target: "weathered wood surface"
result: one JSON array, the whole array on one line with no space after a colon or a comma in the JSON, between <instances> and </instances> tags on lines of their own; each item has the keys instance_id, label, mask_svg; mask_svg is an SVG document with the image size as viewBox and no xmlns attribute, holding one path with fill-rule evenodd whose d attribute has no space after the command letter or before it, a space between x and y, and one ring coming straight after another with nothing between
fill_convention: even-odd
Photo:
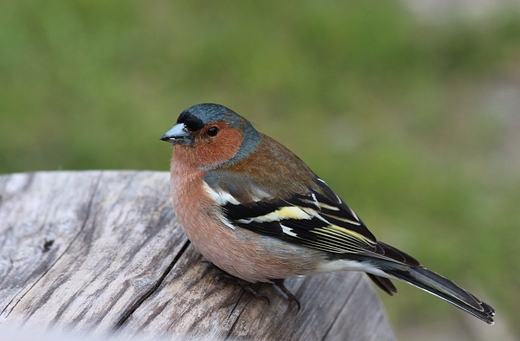
<instances>
[{"instance_id":1,"label":"weathered wood surface","mask_svg":"<svg viewBox=\"0 0 520 341\"><path fill-rule=\"evenodd\" d=\"M140 335L170 339L192 336L212 339L301 340L391 340L395 338L377 295L365 275L357 273L322 274L287 280L287 287L301 300L302 308L299 312L271 285L257 285L258 291L270 298L270 306L264 300L256 299L235 284L214 280L220 271L205 262L185 237L176 221L174 212L170 205L168 172L104 171L85 171L81 172L43 172L0 176L0 327L21 327L33 330L87 332L94 337L116 331L120 337Z\"/></svg>"}]
</instances>

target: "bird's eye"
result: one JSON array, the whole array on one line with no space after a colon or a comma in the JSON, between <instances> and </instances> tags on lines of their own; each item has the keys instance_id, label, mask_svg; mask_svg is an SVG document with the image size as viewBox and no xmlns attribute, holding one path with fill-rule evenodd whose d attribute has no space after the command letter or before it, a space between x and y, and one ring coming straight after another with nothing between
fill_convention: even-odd
<instances>
[{"instance_id":1,"label":"bird's eye","mask_svg":"<svg viewBox=\"0 0 520 341\"><path fill-rule=\"evenodd\" d=\"M217 135L219 131L219 130L216 126L212 126L214 127L209 128L207 132L208 136L213 137Z\"/></svg>"}]
</instances>

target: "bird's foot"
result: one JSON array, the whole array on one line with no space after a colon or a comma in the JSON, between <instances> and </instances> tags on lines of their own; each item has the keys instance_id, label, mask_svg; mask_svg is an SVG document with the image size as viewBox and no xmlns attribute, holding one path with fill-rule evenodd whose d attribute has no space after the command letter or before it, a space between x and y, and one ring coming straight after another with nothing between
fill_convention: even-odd
<instances>
[{"instance_id":1,"label":"bird's foot","mask_svg":"<svg viewBox=\"0 0 520 341\"><path fill-rule=\"evenodd\" d=\"M272 280L273 284L281 290L287 297L290 302L294 302L297 304L298 310L298 312L301 308L301 306L299 300L285 287L284 283L284 279L276 279Z\"/></svg>"},{"instance_id":2,"label":"bird's foot","mask_svg":"<svg viewBox=\"0 0 520 341\"><path fill-rule=\"evenodd\" d=\"M234 284L239 286L252 295L257 299L262 299L266 301L269 306L270 304L270 300L267 296L260 293L253 287L253 283L248 282L244 280L240 279L225 272L214 265L214 264L207 260L202 260L201 262L212 265L220 271L215 277L216 282L224 281L231 282Z\"/></svg>"}]
</instances>

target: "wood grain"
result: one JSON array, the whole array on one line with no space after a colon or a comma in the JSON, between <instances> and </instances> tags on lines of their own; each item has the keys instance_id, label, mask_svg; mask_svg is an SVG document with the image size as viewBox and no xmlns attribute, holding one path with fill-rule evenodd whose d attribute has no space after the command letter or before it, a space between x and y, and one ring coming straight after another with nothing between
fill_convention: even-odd
<instances>
[{"instance_id":1,"label":"wood grain","mask_svg":"<svg viewBox=\"0 0 520 341\"><path fill-rule=\"evenodd\" d=\"M291 304L271 285L257 284L256 289L271 300L257 299L240 287L226 280L216 281L221 271L205 262L185 237L176 221L169 197L169 174L164 172L106 171L85 171L81 172L45 172L16 174L0 176L0 327L21 327L33 330L59 332L81 332L96 337L115 333L121 338L138 336L171 339L194 337L209 339L300 340L396 340L377 295L365 275L358 273L322 274L287 280L287 287L301 300L302 308L298 313L295 304Z\"/></svg>"}]
</instances>

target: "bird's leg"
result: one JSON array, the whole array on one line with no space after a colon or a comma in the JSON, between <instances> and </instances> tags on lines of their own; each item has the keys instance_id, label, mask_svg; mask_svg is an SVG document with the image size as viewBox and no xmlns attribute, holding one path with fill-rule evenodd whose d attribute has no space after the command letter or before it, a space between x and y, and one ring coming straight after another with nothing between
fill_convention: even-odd
<instances>
[{"instance_id":1,"label":"bird's leg","mask_svg":"<svg viewBox=\"0 0 520 341\"><path fill-rule=\"evenodd\" d=\"M243 281L241 282L246 283L248 284L243 285L244 290L248 292L253 295L256 299L265 299L268 305L270 305L270 299L265 295L261 294L252 287L252 285L254 284ZM240 281L242 280L236 279Z\"/></svg>"},{"instance_id":2,"label":"bird's leg","mask_svg":"<svg viewBox=\"0 0 520 341\"><path fill-rule=\"evenodd\" d=\"M220 271L215 277L215 281L219 282L223 280L234 283L242 288L246 291L251 294L257 299L265 299L269 306L270 305L270 301L268 297L260 293L253 288L253 283L248 282L231 275L218 268L214 264L207 260L202 260L203 263L211 264Z\"/></svg>"},{"instance_id":3,"label":"bird's leg","mask_svg":"<svg viewBox=\"0 0 520 341\"><path fill-rule=\"evenodd\" d=\"M253 283L248 282L231 275L221 270L221 274L216 275L215 279L217 282L223 280L227 280L225 281L231 282L241 287L246 291L251 294L257 299L265 299L268 304L269 305L270 305L270 301L268 297L260 293L253 288Z\"/></svg>"},{"instance_id":4,"label":"bird's leg","mask_svg":"<svg viewBox=\"0 0 520 341\"><path fill-rule=\"evenodd\" d=\"M301 308L301 306L299 300L285 287L284 283L284 279L276 279L272 280L273 284L277 287L284 293L285 293L287 297L290 302L294 302L297 304L298 310L298 312Z\"/></svg>"}]
</instances>

